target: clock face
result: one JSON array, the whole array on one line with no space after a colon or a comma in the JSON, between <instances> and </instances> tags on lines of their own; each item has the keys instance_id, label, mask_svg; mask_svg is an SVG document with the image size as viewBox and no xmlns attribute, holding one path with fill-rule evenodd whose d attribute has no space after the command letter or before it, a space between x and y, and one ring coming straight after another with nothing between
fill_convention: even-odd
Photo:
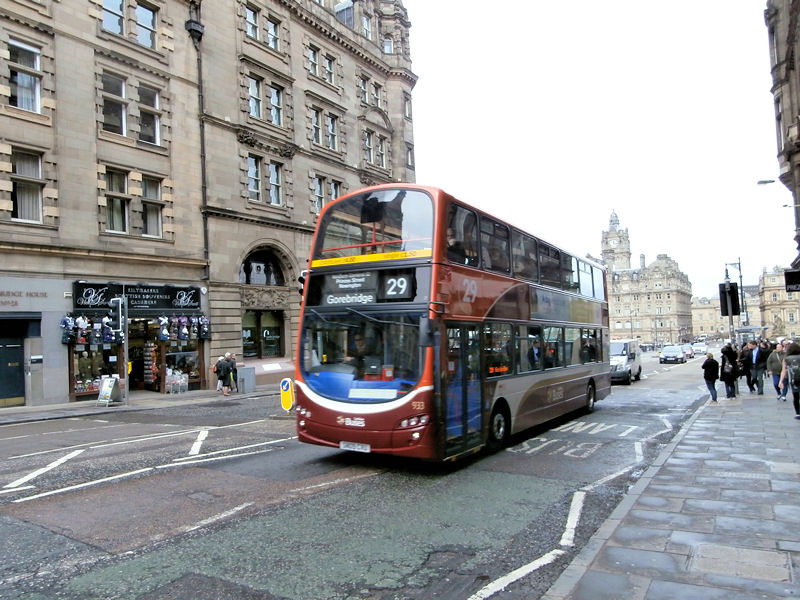
<instances>
[{"instance_id":1,"label":"clock face","mask_svg":"<svg viewBox=\"0 0 800 600\"><path fill-rule=\"evenodd\" d=\"M616 239L611 239L609 242L609 243L612 247L616 247L618 244L618 240Z\"/></svg>"}]
</instances>

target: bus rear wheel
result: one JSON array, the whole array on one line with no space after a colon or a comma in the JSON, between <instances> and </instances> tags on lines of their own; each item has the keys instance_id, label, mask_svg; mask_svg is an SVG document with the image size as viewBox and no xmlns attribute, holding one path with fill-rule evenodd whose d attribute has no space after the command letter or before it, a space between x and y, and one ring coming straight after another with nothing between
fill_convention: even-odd
<instances>
[{"instance_id":1,"label":"bus rear wheel","mask_svg":"<svg viewBox=\"0 0 800 600\"><path fill-rule=\"evenodd\" d=\"M594 383L590 382L587 386L586 395L586 403L585 408L587 413L593 412L596 400L596 391Z\"/></svg>"},{"instance_id":2,"label":"bus rear wheel","mask_svg":"<svg viewBox=\"0 0 800 600\"><path fill-rule=\"evenodd\" d=\"M510 434L510 417L507 408L501 403L497 403L493 409L490 418L487 445L490 452L496 452L503 448L508 442Z\"/></svg>"}]
</instances>

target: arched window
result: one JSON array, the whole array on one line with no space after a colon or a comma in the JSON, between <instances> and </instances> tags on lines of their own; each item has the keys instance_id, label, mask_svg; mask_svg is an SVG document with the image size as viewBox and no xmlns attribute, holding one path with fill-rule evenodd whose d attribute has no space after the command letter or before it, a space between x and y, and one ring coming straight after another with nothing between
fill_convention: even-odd
<instances>
[{"instance_id":1,"label":"arched window","mask_svg":"<svg viewBox=\"0 0 800 600\"><path fill-rule=\"evenodd\" d=\"M394 54L394 39L388 35L383 38L383 52L386 54Z\"/></svg>"},{"instance_id":2,"label":"arched window","mask_svg":"<svg viewBox=\"0 0 800 600\"><path fill-rule=\"evenodd\" d=\"M240 267L239 279L240 283L252 285L285 286L285 280L282 268L279 260L271 250L257 250L248 255Z\"/></svg>"}]
</instances>

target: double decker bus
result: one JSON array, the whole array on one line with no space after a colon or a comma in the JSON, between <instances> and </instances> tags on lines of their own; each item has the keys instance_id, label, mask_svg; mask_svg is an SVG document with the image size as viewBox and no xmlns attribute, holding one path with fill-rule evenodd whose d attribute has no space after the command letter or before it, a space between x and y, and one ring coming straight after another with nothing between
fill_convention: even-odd
<instances>
[{"instance_id":1,"label":"double decker bus","mask_svg":"<svg viewBox=\"0 0 800 600\"><path fill-rule=\"evenodd\" d=\"M603 269L458 200L439 189L411 184L386 184L361 189L329 203L320 213L305 283L294 384L299 441L355 451L382 453L431 460L453 460L486 447L493 451L504 447L511 435L580 408L590 409L610 392L608 309Z\"/></svg>"}]
</instances>

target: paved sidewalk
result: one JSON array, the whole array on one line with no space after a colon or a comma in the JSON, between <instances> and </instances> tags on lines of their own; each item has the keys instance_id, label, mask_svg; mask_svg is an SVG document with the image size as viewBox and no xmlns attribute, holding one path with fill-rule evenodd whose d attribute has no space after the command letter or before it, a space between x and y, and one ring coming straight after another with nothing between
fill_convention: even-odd
<instances>
[{"instance_id":1,"label":"paved sidewalk","mask_svg":"<svg viewBox=\"0 0 800 600\"><path fill-rule=\"evenodd\" d=\"M278 410L283 411L280 407L278 384L258 386L254 392L232 395L224 398L221 393L213 390L197 390L176 394L164 394L153 392L133 391L127 403L113 402L109 405L98 404L96 400L86 400L41 406L27 406L0 408L0 425L101 414L162 408L227 400L270 397Z\"/></svg>"},{"instance_id":2,"label":"paved sidewalk","mask_svg":"<svg viewBox=\"0 0 800 600\"><path fill-rule=\"evenodd\" d=\"M798 577L800 569L800 420L795 420L791 400L779 403L772 394L762 396L745 394L733 399L706 404L687 422L541 600L709 600L775 599L800 596Z\"/></svg>"}]
</instances>

